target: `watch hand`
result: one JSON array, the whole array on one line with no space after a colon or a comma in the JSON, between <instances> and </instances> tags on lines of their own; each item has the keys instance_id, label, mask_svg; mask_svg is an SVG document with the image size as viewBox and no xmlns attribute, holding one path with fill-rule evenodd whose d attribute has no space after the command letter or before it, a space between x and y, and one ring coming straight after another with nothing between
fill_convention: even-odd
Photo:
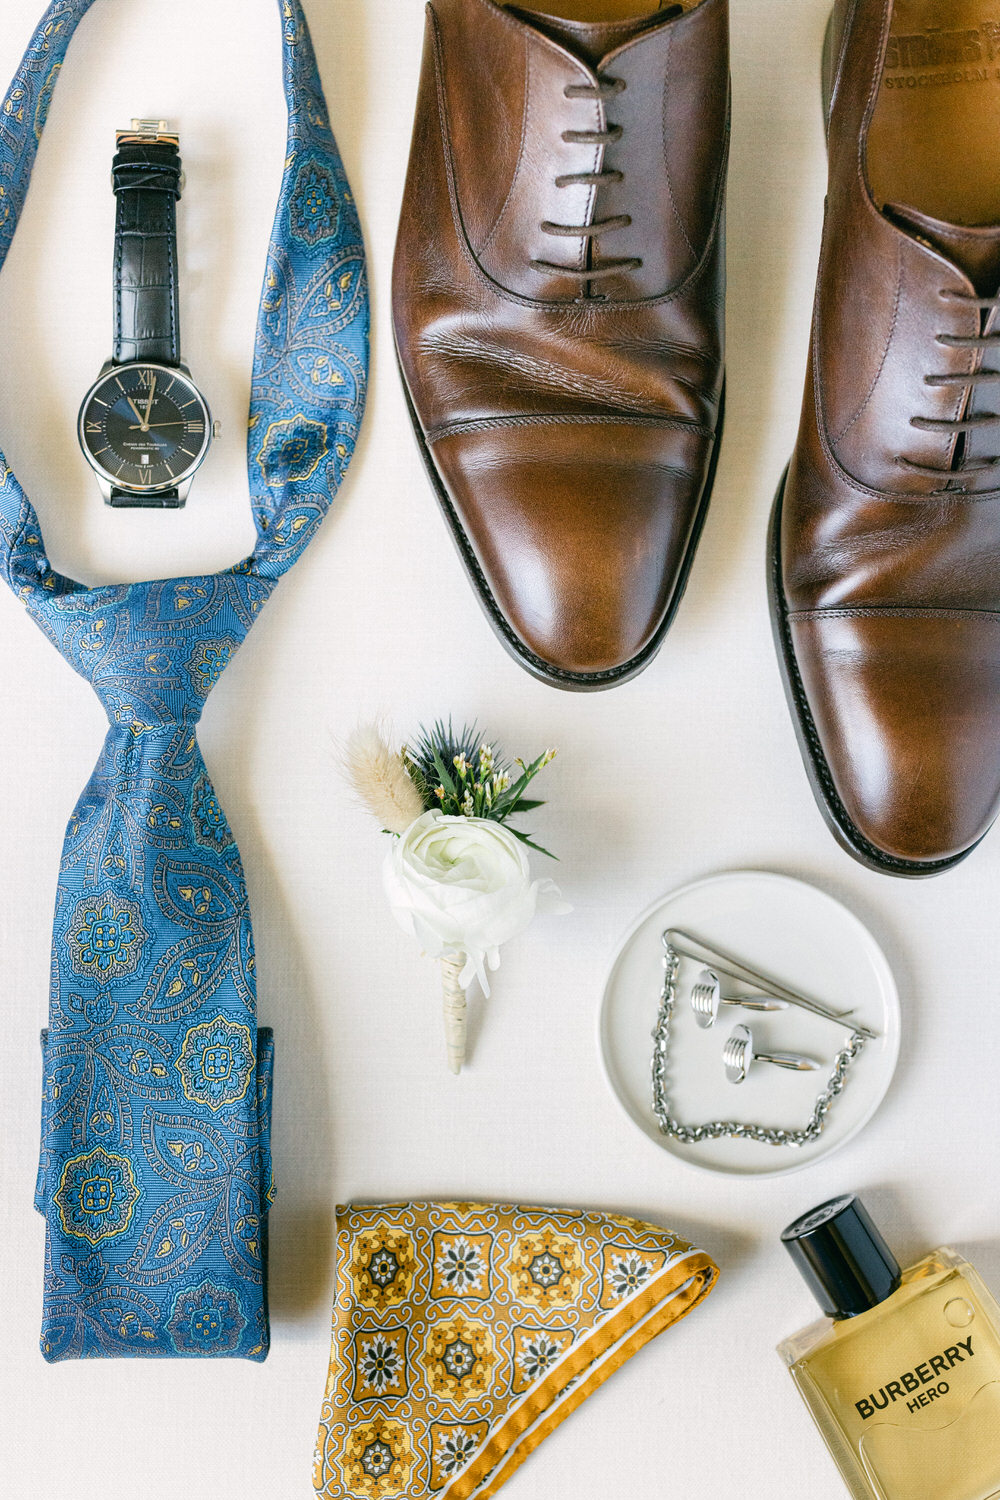
<instances>
[{"instance_id":1,"label":"watch hand","mask_svg":"<svg viewBox=\"0 0 1000 1500\"><path fill-rule=\"evenodd\" d=\"M149 421L151 409L155 394L157 378L154 374L148 399L146 405L145 415L143 419L143 425L141 430L148 431L150 423Z\"/></svg>"},{"instance_id":2,"label":"watch hand","mask_svg":"<svg viewBox=\"0 0 1000 1500\"><path fill-rule=\"evenodd\" d=\"M182 420L178 421L160 422L150 425L154 431L164 427L170 427L180 425L185 426L186 422ZM149 426L144 426L141 424L130 424L131 430L141 430L145 431L150 430Z\"/></svg>"},{"instance_id":3,"label":"watch hand","mask_svg":"<svg viewBox=\"0 0 1000 1500\"><path fill-rule=\"evenodd\" d=\"M126 396L126 400L131 407L139 422L140 428L143 421L143 417L131 396Z\"/></svg>"}]
</instances>

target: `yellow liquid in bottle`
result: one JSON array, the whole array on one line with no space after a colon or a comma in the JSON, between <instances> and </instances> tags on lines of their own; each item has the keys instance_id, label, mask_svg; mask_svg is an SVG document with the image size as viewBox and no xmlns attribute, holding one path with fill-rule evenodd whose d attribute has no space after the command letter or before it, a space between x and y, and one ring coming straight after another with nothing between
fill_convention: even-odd
<instances>
[{"instance_id":1,"label":"yellow liquid in bottle","mask_svg":"<svg viewBox=\"0 0 1000 1500\"><path fill-rule=\"evenodd\" d=\"M1000 1486L1000 1310L972 1267L950 1250L938 1250L905 1272L899 1289L878 1306L854 1318L824 1322L787 1341L779 1348L855 1500L997 1500Z\"/></svg>"}]
</instances>

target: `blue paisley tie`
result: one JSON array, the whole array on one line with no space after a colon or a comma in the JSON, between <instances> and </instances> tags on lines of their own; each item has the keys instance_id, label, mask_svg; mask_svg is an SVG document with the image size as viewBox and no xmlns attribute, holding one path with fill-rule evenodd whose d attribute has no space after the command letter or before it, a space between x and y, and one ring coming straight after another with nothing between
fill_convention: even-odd
<instances>
[{"instance_id":1,"label":"blue paisley tie","mask_svg":"<svg viewBox=\"0 0 1000 1500\"><path fill-rule=\"evenodd\" d=\"M276 585L316 532L352 454L364 404L368 349L368 305L360 227L327 118L318 73L298 0L281 0L289 128L288 151L260 310L249 423L250 488L258 541L250 558L221 575L90 589L53 571L47 560L37 516L0 455L0 570L42 630L99 695L111 723L103 752L68 827L57 893L48 1031L43 1036L42 1146L36 1203L47 1223L42 1351L48 1360L118 1356L231 1356L262 1360L267 1354L266 1240L271 1191L269 1132L273 1045L270 1032L257 1029L253 946L241 859L196 743L196 727L207 697ZM0 112L0 265L6 256L22 206L50 98L72 33L94 0L55 0L43 18Z\"/></svg>"}]
</instances>

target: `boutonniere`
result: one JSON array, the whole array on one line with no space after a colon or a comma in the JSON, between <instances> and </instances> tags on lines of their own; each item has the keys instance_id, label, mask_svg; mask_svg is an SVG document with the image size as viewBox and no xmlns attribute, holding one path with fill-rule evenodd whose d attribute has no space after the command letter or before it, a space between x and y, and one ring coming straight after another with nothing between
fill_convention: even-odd
<instances>
[{"instance_id":1,"label":"boutonniere","mask_svg":"<svg viewBox=\"0 0 1000 1500\"><path fill-rule=\"evenodd\" d=\"M524 930L539 912L565 913L570 910L553 881L532 879L528 849L554 858L510 822L543 804L525 795L534 779L556 754L550 749L529 763L519 759L510 763L472 727L455 732L450 721L421 731L414 742L394 749L378 724L359 728L349 740L344 758L346 773L358 797L393 839L383 864L383 884L395 919L442 967L445 1029L448 1065L457 1075L466 1055L466 996L474 979L489 996L488 972L499 968L499 947Z\"/></svg>"}]
</instances>

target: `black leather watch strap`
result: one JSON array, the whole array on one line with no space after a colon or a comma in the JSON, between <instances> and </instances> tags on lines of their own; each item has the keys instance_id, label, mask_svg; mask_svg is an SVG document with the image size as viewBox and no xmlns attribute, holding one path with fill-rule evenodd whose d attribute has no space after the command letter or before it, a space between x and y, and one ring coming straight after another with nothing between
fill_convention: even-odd
<instances>
[{"instance_id":1,"label":"black leather watch strap","mask_svg":"<svg viewBox=\"0 0 1000 1500\"><path fill-rule=\"evenodd\" d=\"M114 508L180 508L183 503L176 489L154 492L130 491L112 487L108 504Z\"/></svg>"},{"instance_id":2,"label":"black leather watch strap","mask_svg":"<svg viewBox=\"0 0 1000 1500\"><path fill-rule=\"evenodd\" d=\"M181 161L177 145L169 141L138 141L120 140L113 165L113 185L117 200L114 272L114 363L147 361L172 365L180 364L177 256L176 203L181 194Z\"/></svg>"}]
</instances>

